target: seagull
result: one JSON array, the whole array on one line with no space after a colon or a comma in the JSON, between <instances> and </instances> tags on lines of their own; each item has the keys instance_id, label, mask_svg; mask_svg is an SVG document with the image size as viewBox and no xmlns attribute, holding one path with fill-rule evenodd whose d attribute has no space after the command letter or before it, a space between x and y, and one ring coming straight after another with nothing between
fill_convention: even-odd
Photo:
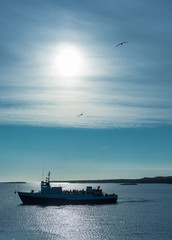
<instances>
[{"instance_id":1,"label":"seagull","mask_svg":"<svg viewBox=\"0 0 172 240\"><path fill-rule=\"evenodd\" d=\"M78 117L83 116L84 112L78 115L76 116Z\"/></svg>"},{"instance_id":2,"label":"seagull","mask_svg":"<svg viewBox=\"0 0 172 240\"><path fill-rule=\"evenodd\" d=\"M116 45L116 47L117 47L126 43L128 43L128 41L123 41L125 42L122 42Z\"/></svg>"}]
</instances>

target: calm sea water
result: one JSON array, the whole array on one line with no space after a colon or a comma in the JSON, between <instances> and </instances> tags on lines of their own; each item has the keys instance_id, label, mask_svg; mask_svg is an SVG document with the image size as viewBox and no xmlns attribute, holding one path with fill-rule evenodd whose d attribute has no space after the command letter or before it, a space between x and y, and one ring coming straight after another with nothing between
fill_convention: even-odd
<instances>
[{"instance_id":1,"label":"calm sea water","mask_svg":"<svg viewBox=\"0 0 172 240\"><path fill-rule=\"evenodd\" d=\"M0 240L60 240L112 240L110 239L121 240L172 240L172 185L164 184L141 184L134 186L124 186L117 184L101 184L102 191L109 193L114 192L119 195L118 204L108 205L94 205L64 206L49 206L45 207L37 206L26 206L22 205L18 195L13 194L15 190L24 190L39 189L39 184L35 183L20 184L8 184L0 183ZM86 184L60 184L67 189L81 189L85 188ZM92 186L97 186L97 184L92 184Z\"/></svg>"}]
</instances>

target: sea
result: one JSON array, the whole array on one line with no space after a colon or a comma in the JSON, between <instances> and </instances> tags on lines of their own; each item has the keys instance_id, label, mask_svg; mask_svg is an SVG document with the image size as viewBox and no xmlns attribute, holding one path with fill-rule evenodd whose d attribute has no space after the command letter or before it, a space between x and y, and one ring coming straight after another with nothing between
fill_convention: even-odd
<instances>
[{"instance_id":1,"label":"sea","mask_svg":"<svg viewBox=\"0 0 172 240\"><path fill-rule=\"evenodd\" d=\"M0 240L172 240L172 184L149 184L127 185L122 185L114 183L103 183L99 186L107 193L114 193L118 194L118 204L93 205L82 205L50 206L35 206L23 205L15 191L30 191L31 189L40 190L40 183L27 183L23 184L11 183L0 183ZM80 190L85 188L87 184L81 184L61 183L56 185L64 187L64 189L76 189ZM98 184L88 184L94 187L98 187Z\"/></svg>"}]
</instances>

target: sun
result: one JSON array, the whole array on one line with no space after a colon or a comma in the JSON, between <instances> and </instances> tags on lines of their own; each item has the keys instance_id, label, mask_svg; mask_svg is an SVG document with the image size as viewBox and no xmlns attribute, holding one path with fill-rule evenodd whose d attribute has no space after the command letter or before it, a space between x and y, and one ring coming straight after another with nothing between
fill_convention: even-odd
<instances>
[{"instance_id":1,"label":"sun","mask_svg":"<svg viewBox=\"0 0 172 240\"><path fill-rule=\"evenodd\" d=\"M72 77L79 76L82 74L83 66L83 58L81 52L77 48L70 46L65 46L67 47L62 47L59 51L57 55L57 62L56 60L57 65L57 69L58 75L59 75L63 77Z\"/></svg>"}]
</instances>

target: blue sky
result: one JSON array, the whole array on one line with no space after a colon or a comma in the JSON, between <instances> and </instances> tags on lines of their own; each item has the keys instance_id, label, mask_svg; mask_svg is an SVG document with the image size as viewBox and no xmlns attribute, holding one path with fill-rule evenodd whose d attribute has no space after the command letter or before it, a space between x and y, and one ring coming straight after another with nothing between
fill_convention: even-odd
<instances>
[{"instance_id":1,"label":"blue sky","mask_svg":"<svg viewBox=\"0 0 172 240\"><path fill-rule=\"evenodd\" d=\"M28 0L8 0L1 1L0 14L1 27L0 38L0 163L0 181L15 180L39 180L42 173L43 163L46 171L51 170L53 179L72 179L129 178L162 175L166 176L171 175L172 165L171 157L172 153L172 100L171 96L172 86L171 78L172 74L172 4L170 0L160 1L156 0L118 1L105 0L83 1L79 0L67 1L44 0L38 1ZM125 44L116 48L117 43L129 41ZM76 116L84 111L83 117Z\"/></svg>"}]
</instances>

